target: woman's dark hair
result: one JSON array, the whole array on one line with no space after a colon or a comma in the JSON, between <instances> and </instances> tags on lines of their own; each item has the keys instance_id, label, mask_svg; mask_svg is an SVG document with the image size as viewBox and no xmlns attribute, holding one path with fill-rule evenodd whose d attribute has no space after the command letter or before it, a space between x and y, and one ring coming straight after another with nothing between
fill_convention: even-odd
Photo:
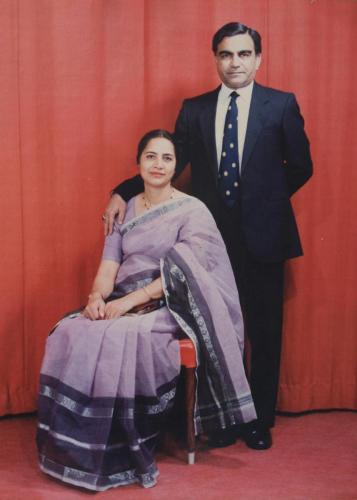
<instances>
[{"instance_id":1,"label":"woman's dark hair","mask_svg":"<svg viewBox=\"0 0 357 500\"><path fill-rule=\"evenodd\" d=\"M236 22L232 22L225 25L218 30L214 35L212 41L212 51L216 54L219 43L224 39L222 38L248 33L253 40L256 55L261 54L262 51L261 38L260 34L256 31L243 24Z\"/></svg>"},{"instance_id":2,"label":"woman's dark hair","mask_svg":"<svg viewBox=\"0 0 357 500\"><path fill-rule=\"evenodd\" d=\"M167 131L163 129L156 129L148 132L140 139L137 150L137 154L136 159L138 165L140 161L140 158L143 152L150 140L157 138L164 138L171 142L173 145L175 152L175 157L176 155L176 146L174 138L172 134Z\"/></svg>"}]
</instances>

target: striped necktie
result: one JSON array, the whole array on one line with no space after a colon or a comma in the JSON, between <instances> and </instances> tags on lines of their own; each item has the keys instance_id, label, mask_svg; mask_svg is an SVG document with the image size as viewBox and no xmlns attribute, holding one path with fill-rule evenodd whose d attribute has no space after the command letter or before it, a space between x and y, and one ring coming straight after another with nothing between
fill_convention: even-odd
<instances>
[{"instance_id":1,"label":"striped necktie","mask_svg":"<svg viewBox=\"0 0 357 500\"><path fill-rule=\"evenodd\" d=\"M218 180L219 192L225 204L230 207L234 205L238 198L239 161L238 150L238 111L236 99L238 96L237 92L234 91L230 94L231 98L228 108L225 121L223 141L222 144L222 152L220 164Z\"/></svg>"}]
</instances>

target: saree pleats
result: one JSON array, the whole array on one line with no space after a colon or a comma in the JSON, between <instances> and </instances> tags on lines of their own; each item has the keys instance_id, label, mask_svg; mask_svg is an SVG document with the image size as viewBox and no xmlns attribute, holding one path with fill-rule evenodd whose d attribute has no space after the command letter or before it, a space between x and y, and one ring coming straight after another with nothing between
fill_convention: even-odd
<instances>
[{"instance_id":1,"label":"saree pleats","mask_svg":"<svg viewBox=\"0 0 357 500\"><path fill-rule=\"evenodd\" d=\"M154 335L155 347L150 334L156 316L163 316L166 310L160 310L141 317L130 317L117 320L92 322L82 317L63 320L47 341L47 354L45 358L40 379L38 443L40 454L40 465L43 470L53 476L75 485L95 490L104 490L110 487L138 482L145 487L154 486L158 474L153 457L156 442L163 416L171 407L175 393L176 380L179 368L179 360L176 342L163 333ZM160 372L162 351L168 349L166 354L167 382ZM104 324L99 333L98 324ZM120 335L117 330L120 321Z\"/></svg>"}]
</instances>

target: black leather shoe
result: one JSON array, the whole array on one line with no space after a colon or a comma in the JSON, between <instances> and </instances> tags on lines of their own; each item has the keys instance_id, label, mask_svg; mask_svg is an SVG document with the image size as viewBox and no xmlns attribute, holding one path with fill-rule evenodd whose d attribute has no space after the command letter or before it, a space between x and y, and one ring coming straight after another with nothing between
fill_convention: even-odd
<instances>
[{"instance_id":1,"label":"black leather shoe","mask_svg":"<svg viewBox=\"0 0 357 500\"><path fill-rule=\"evenodd\" d=\"M272 438L271 433L269 429L260 430L256 428L252 428L254 429L249 429L245 430L244 434L242 437L248 447L252 449L259 450L264 450L269 449L272 445Z\"/></svg>"},{"instance_id":2,"label":"black leather shoe","mask_svg":"<svg viewBox=\"0 0 357 500\"><path fill-rule=\"evenodd\" d=\"M211 448L222 448L227 447L236 443L237 439L237 438L234 434L230 429L225 429L223 430L217 431L209 435L209 440L208 438L207 445Z\"/></svg>"}]
</instances>

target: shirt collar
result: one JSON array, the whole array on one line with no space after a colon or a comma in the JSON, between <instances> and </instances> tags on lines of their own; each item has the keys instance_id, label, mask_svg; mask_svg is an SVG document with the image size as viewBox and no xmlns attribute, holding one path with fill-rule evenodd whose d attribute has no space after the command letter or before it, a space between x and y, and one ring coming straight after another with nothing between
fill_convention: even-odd
<instances>
[{"instance_id":1,"label":"shirt collar","mask_svg":"<svg viewBox=\"0 0 357 500\"><path fill-rule=\"evenodd\" d=\"M252 81L246 86L235 90L239 95L240 99L242 99L246 101L250 101L252 94L253 89L254 81ZM220 97L225 99L229 99L233 89L229 88L223 83L222 83L220 91Z\"/></svg>"}]
</instances>

